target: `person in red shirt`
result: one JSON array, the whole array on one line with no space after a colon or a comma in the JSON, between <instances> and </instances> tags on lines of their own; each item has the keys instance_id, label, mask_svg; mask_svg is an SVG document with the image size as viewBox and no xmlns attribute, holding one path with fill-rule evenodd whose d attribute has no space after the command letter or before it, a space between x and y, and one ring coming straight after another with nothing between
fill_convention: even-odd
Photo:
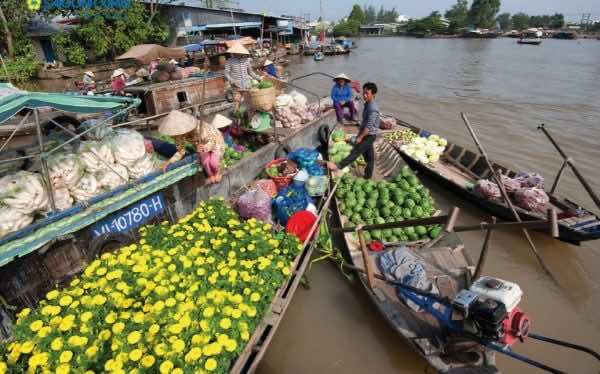
<instances>
[{"instance_id":1,"label":"person in red shirt","mask_svg":"<svg viewBox=\"0 0 600 374\"><path fill-rule=\"evenodd\" d=\"M126 86L125 79L125 74L123 70L122 69L118 69L113 72L113 73L111 77L112 82L111 83L111 88L113 92L114 95L125 96L125 92L124 90Z\"/></svg>"}]
</instances>

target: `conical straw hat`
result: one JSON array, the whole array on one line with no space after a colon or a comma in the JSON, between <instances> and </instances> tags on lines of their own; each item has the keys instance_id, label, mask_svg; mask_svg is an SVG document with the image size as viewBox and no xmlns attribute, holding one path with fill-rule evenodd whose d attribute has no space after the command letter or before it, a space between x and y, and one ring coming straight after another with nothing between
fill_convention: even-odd
<instances>
[{"instance_id":1,"label":"conical straw hat","mask_svg":"<svg viewBox=\"0 0 600 374\"><path fill-rule=\"evenodd\" d=\"M211 124L217 129L223 128L228 126L232 124L232 120L220 114L217 114L214 118Z\"/></svg>"},{"instance_id":2,"label":"conical straw hat","mask_svg":"<svg viewBox=\"0 0 600 374\"><path fill-rule=\"evenodd\" d=\"M273 61L269 60L268 58L264 63L263 67L264 66L267 66L273 64Z\"/></svg>"},{"instance_id":3,"label":"conical straw hat","mask_svg":"<svg viewBox=\"0 0 600 374\"><path fill-rule=\"evenodd\" d=\"M240 43L236 43L226 51L227 53L245 55L250 55L249 51Z\"/></svg>"},{"instance_id":4,"label":"conical straw hat","mask_svg":"<svg viewBox=\"0 0 600 374\"><path fill-rule=\"evenodd\" d=\"M196 118L189 114L184 113L180 111L175 110L172 111L164 118L159 127L159 133L164 135L173 136L178 136L186 134L193 130L197 127L197 122Z\"/></svg>"},{"instance_id":5,"label":"conical straw hat","mask_svg":"<svg viewBox=\"0 0 600 374\"><path fill-rule=\"evenodd\" d=\"M91 71L86 71L84 74L89 76L93 78L94 76L95 78L95 74Z\"/></svg>"},{"instance_id":6,"label":"conical straw hat","mask_svg":"<svg viewBox=\"0 0 600 374\"><path fill-rule=\"evenodd\" d=\"M339 74L333 79L335 81L339 79L343 79L347 81L347 82L351 82L351 80L348 76L343 73Z\"/></svg>"}]
</instances>

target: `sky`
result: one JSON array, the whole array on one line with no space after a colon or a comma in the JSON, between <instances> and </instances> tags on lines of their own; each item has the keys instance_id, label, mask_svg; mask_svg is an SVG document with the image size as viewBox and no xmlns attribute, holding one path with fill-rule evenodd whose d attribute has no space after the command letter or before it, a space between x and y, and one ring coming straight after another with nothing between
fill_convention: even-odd
<instances>
[{"instance_id":1,"label":"sky","mask_svg":"<svg viewBox=\"0 0 600 374\"><path fill-rule=\"evenodd\" d=\"M426 16L433 10L439 10L442 14L456 2L455 0L422 0L418 1L370 0L351 1L347 0L322 0L325 19L330 20L337 20L349 14L353 4L373 4L378 10L381 5L387 8L395 7L399 13L413 18ZM593 19L600 19L600 0L502 0L501 12L516 13L522 11L529 14L544 14L563 13L569 22L580 20L582 13L591 13ZM269 12L277 15L282 14L299 16L310 12L312 21L319 16L319 0L238 0L239 8L261 12Z\"/></svg>"}]
</instances>

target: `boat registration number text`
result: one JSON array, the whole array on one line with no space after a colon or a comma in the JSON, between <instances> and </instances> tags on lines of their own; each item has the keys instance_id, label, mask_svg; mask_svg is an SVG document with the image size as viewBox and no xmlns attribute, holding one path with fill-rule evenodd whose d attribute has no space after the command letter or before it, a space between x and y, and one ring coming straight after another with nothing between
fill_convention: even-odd
<instances>
[{"instance_id":1,"label":"boat registration number text","mask_svg":"<svg viewBox=\"0 0 600 374\"><path fill-rule=\"evenodd\" d=\"M161 194L157 194L140 201L130 206L125 210L116 213L95 224L92 228L92 235L95 237L109 233L115 233L126 232L141 226L152 218L162 213L165 209L165 205L164 200Z\"/></svg>"}]
</instances>

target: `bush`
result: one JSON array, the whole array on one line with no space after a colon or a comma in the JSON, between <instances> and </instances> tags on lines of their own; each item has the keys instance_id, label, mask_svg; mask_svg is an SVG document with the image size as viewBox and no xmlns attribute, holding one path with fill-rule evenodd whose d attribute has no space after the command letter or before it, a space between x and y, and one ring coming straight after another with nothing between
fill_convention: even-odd
<instances>
[{"instance_id":1,"label":"bush","mask_svg":"<svg viewBox=\"0 0 600 374\"><path fill-rule=\"evenodd\" d=\"M18 56L12 59L4 59L4 66L0 67L0 80L7 81L12 81L23 82L28 80L36 74L39 68L39 63L31 45L29 46L23 55Z\"/></svg>"}]
</instances>

